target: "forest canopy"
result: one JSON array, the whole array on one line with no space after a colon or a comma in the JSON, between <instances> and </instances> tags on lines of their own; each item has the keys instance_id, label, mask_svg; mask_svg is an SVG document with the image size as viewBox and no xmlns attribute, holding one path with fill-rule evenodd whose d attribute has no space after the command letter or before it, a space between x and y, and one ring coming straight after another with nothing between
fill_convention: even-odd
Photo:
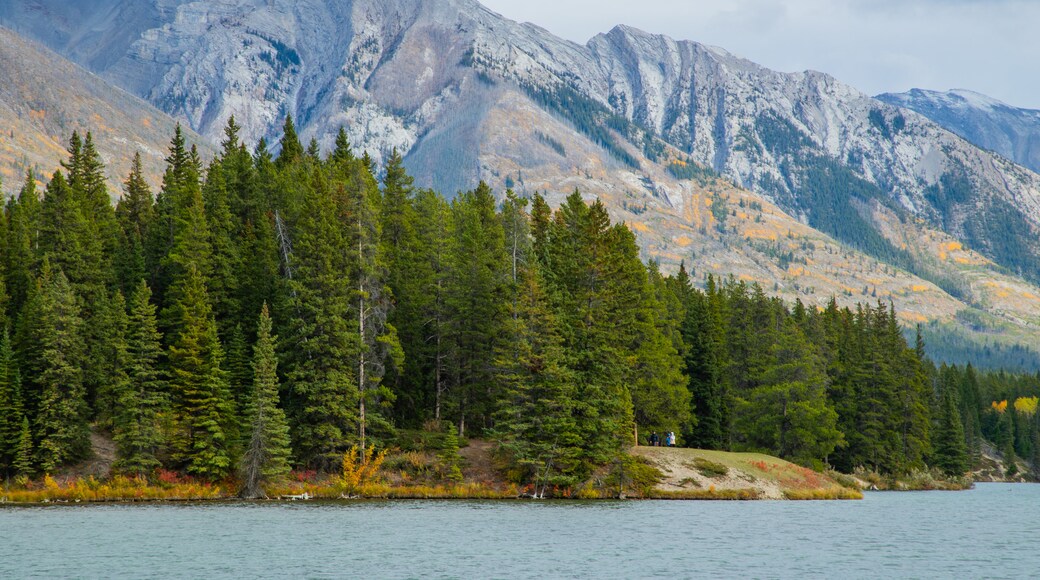
<instances>
[{"instance_id":1,"label":"forest canopy","mask_svg":"<svg viewBox=\"0 0 1040 580\"><path fill-rule=\"evenodd\" d=\"M922 341L908 345L891 304L817 308L766 296L761 287L722 276L692 280L684 268L672 276L641 260L635 237L624 224L612 224L606 206L574 192L554 211L538 193L528 199L508 190L499 198L483 183L450 199L414 185L395 151L380 176L368 156L356 157L343 131L326 157L314 142L305 150L289 117L275 157L262 140L250 153L231 118L218 156L206 165L176 130L159 192L152 194L137 158L114 207L92 136L72 135L68 159L41 192L32 173L0 216L0 472L9 476L52 473L91 454L90 431L110 432L117 446L116 471L148 477L161 467L215 482L246 471L250 485L286 475L291 468L333 470L351 448L391 445L398 429L450 422L454 435L489 437L515 480L573 485L653 431L678 433L680 445L711 449L764 451L811 467L901 473L928 466L963 475L984 436L1024 458L1038 452L1035 412L1035 381L1009 375L978 376L971 368L935 367L925 358ZM994 395L1012 399L1011 409L990 407Z\"/></svg>"}]
</instances>

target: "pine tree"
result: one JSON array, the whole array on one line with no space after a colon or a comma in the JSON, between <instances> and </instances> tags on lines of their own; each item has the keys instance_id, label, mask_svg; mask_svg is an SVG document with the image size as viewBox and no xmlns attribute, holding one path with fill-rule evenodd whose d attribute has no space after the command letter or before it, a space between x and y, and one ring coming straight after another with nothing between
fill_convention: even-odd
<instances>
[{"instance_id":1,"label":"pine tree","mask_svg":"<svg viewBox=\"0 0 1040 580\"><path fill-rule=\"evenodd\" d=\"M547 297L544 293L536 269L522 269L516 299L511 305L504 339L499 348L496 365L501 393L497 407L494 437L520 482L558 485L573 485L579 476L582 439L573 414L576 394L572 375L566 368L562 337Z\"/></svg>"},{"instance_id":2,"label":"pine tree","mask_svg":"<svg viewBox=\"0 0 1040 580\"><path fill-rule=\"evenodd\" d=\"M672 315L679 307L659 272L656 263L651 262L649 271L639 260L634 238L621 232L621 237L630 252L626 269L629 273L628 295L621 297L621 302L627 304L633 315L631 336L625 348L635 355L626 379L630 387L636 425L645 428L679 432L690 422L691 396L687 387L688 379L682 374L683 360L679 352L685 348L678 330L678 322ZM623 277L617 276L614 281L619 282Z\"/></svg>"},{"instance_id":3,"label":"pine tree","mask_svg":"<svg viewBox=\"0 0 1040 580\"><path fill-rule=\"evenodd\" d=\"M6 282L8 266L5 259L0 259L0 331L6 330L9 326L9 316L8 311L10 299L7 290L7 282ZM7 256L9 252L8 234L9 230L7 216L8 212L2 207L0 207L0 256Z\"/></svg>"},{"instance_id":4,"label":"pine tree","mask_svg":"<svg viewBox=\"0 0 1040 580\"><path fill-rule=\"evenodd\" d=\"M283 134L280 144L280 152L275 162L279 169L283 169L294 163L303 159L305 154L304 150L297 134L293 120L291 115L287 115L283 127Z\"/></svg>"},{"instance_id":5,"label":"pine tree","mask_svg":"<svg viewBox=\"0 0 1040 580\"><path fill-rule=\"evenodd\" d=\"M28 338L37 345L38 361L37 373L33 377L39 396L35 419L35 431L36 439L35 460L42 472L50 474L69 462L86 457L90 451L88 413L83 382L82 364L84 353L82 323L76 298L69 282L61 271L53 272L46 260L38 282L38 299L28 302L34 307L24 314L37 320L34 331Z\"/></svg>"},{"instance_id":6,"label":"pine tree","mask_svg":"<svg viewBox=\"0 0 1040 580\"><path fill-rule=\"evenodd\" d=\"M13 314L20 312L34 284L41 256L40 246L40 225L41 203L36 189L35 178L31 171L26 174L26 180L16 200L10 200L7 206L8 229L6 254L0 258L6 262L6 287L9 297L7 310Z\"/></svg>"},{"instance_id":7,"label":"pine tree","mask_svg":"<svg viewBox=\"0 0 1040 580\"><path fill-rule=\"evenodd\" d=\"M264 485L284 477L289 473L288 459L290 452L289 430L284 413L278 405L279 387L277 372L276 339L272 334L272 323L266 303L261 312L253 363L254 377L251 401L246 414L251 426L251 435L242 462L242 472L243 488L240 495L245 498L264 498Z\"/></svg>"},{"instance_id":8,"label":"pine tree","mask_svg":"<svg viewBox=\"0 0 1040 580\"><path fill-rule=\"evenodd\" d=\"M189 264L193 264L206 279L211 271L212 250L210 244L210 234L206 220L200 182L200 169L196 164L195 156L187 149L183 132L178 124L171 142L162 187L156 200L154 226L149 228L146 252L146 263L150 276L149 285L162 308L160 326L167 327L169 322L165 310L179 299L177 281L184 280Z\"/></svg>"},{"instance_id":9,"label":"pine tree","mask_svg":"<svg viewBox=\"0 0 1040 580\"><path fill-rule=\"evenodd\" d=\"M403 359L395 327L388 323L392 302L387 280L387 269L383 251L386 247L381 241L379 209L381 199L377 183L367 167L354 160L330 163L331 182L330 186L349 255L347 277L354 285L351 300L352 324L357 334L357 348L354 364L359 392L358 403L358 439L361 450L365 451L369 430L389 434L390 424L380 413L381 408L391 406L394 394L382 383L388 360L393 367L401 366Z\"/></svg>"},{"instance_id":10,"label":"pine tree","mask_svg":"<svg viewBox=\"0 0 1040 580\"><path fill-rule=\"evenodd\" d=\"M144 177L140 152L136 152L131 167L131 171L124 184L124 193L116 208L116 214L121 230L120 246L117 252L118 275L122 289L126 294L134 291L137 281L148 278L148 271L146 265L146 241L155 218L154 198Z\"/></svg>"},{"instance_id":11,"label":"pine tree","mask_svg":"<svg viewBox=\"0 0 1040 580\"><path fill-rule=\"evenodd\" d=\"M939 391L939 410L934 435L932 439L934 450L931 459L931 464L950 476L962 476L969 470L969 457L965 439L963 425L959 410L959 403L955 384L949 384L940 378Z\"/></svg>"},{"instance_id":12,"label":"pine tree","mask_svg":"<svg viewBox=\"0 0 1040 580\"><path fill-rule=\"evenodd\" d=\"M0 473L10 472L16 458L19 441L21 424L24 417L20 384L20 379L8 329L0 329Z\"/></svg>"},{"instance_id":13,"label":"pine tree","mask_svg":"<svg viewBox=\"0 0 1040 580\"><path fill-rule=\"evenodd\" d=\"M126 333L127 381L117 393L114 421L114 437L117 448L117 460L113 468L120 472L139 475L148 475L160 466L158 455L164 443L161 421L167 410L166 384L159 367L162 354L161 337L157 327L156 308L151 302L151 292L143 278L132 295Z\"/></svg>"},{"instance_id":14,"label":"pine tree","mask_svg":"<svg viewBox=\"0 0 1040 580\"><path fill-rule=\"evenodd\" d=\"M467 420L481 423L491 414L489 395L494 383L490 374L493 365L495 344L501 328L504 307L503 300L507 279L503 229L495 211L495 201L489 187L483 181L475 190L459 194L452 203L453 234L448 252L449 272L447 299L452 315L453 362L453 406L461 435L465 436Z\"/></svg>"},{"instance_id":15,"label":"pine tree","mask_svg":"<svg viewBox=\"0 0 1040 580\"><path fill-rule=\"evenodd\" d=\"M171 321L178 332L169 347L170 384L173 395L173 417L176 431L173 443L176 460L191 474L214 482L228 475L233 464L231 444L233 440L234 414L225 372L221 368L223 354L202 276L198 269L191 263L176 303L171 308Z\"/></svg>"},{"instance_id":16,"label":"pine tree","mask_svg":"<svg viewBox=\"0 0 1040 580\"><path fill-rule=\"evenodd\" d=\"M343 455L349 448L358 427L358 389L355 362L359 346L353 325L351 289L341 278L350 267L345 258L352 252L345 242L332 199L323 178L308 179L297 174L302 185L299 216L281 231L283 265L289 297L287 302L288 322L282 345L287 349L285 364L287 407L297 459L302 465L327 470L339 465Z\"/></svg>"},{"instance_id":17,"label":"pine tree","mask_svg":"<svg viewBox=\"0 0 1040 580\"><path fill-rule=\"evenodd\" d=\"M724 334L718 304L719 300L713 279L708 280L709 293L705 294L691 288L686 299L686 313L682 329L684 341L687 346L684 371L689 378L689 388L693 415L696 419L686 436L687 444L693 447L707 449L725 449L728 441L726 424L725 399L723 382ZM679 278L684 287L689 287L689 281Z\"/></svg>"},{"instance_id":18,"label":"pine tree","mask_svg":"<svg viewBox=\"0 0 1040 580\"><path fill-rule=\"evenodd\" d=\"M787 318L777 341L769 351L771 362L761 376L759 384L738 401L737 428L747 440L740 447L765 451L798 463L822 467L830 454L843 440L842 434L837 428L837 414L826 399L826 379L820 358L791 318Z\"/></svg>"},{"instance_id":19,"label":"pine tree","mask_svg":"<svg viewBox=\"0 0 1040 580\"><path fill-rule=\"evenodd\" d=\"M414 254L406 280L407 286L402 286L394 321L399 331L403 350L407 353L404 370L395 386L397 416L407 424L419 426L429 418L439 422L447 416L448 396L450 385L448 366L453 350L450 334L449 282L450 266L449 245L454 236L449 204L441 196L429 189L417 193L413 202L415 219L416 243L413 249Z\"/></svg>"},{"instance_id":20,"label":"pine tree","mask_svg":"<svg viewBox=\"0 0 1040 580\"><path fill-rule=\"evenodd\" d=\"M412 197L413 191L413 178L404 170L402 157L395 149L387 162L379 208L380 241L379 246L379 259L385 270L385 281L388 292L383 295L391 300L392 307L387 310L387 324L397 332L398 342L403 353L407 346L415 345L419 339L416 332L421 330L418 319L420 313L419 306L423 300L422 279L415 276L422 266L418 263L421 253L417 245L416 227L417 219ZM390 358L386 370L386 384L396 396L408 387L404 386L407 381L406 362L398 358ZM344 144L345 151L336 156L350 159L349 146ZM419 351L411 351L411 356L417 355ZM345 133L342 137L345 143Z\"/></svg>"},{"instance_id":21,"label":"pine tree","mask_svg":"<svg viewBox=\"0 0 1040 580\"><path fill-rule=\"evenodd\" d=\"M631 443L634 424L631 395L624 377L630 369L624 346L631 345L631 327L632 313L614 284L617 268L627 260L626 238L619 237L620 231L611 232L610 221L604 206L599 201L588 207L576 190L556 213L549 232L549 251L546 257L566 340L564 345L573 356L568 366L574 371L577 389L575 414L582 440L584 470L603 464L615 458L623 446Z\"/></svg>"},{"instance_id":22,"label":"pine tree","mask_svg":"<svg viewBox=\"0 0 1040 580\"><path fill-rule=\"evenodd\" d=\"M111 429L117 412L119 394L128 384L127 368L131 363L127 349L126 341L128 321L125 298L118 290L97 309L97 319L100 325L100 330L92 340L98 341L92 350L98 357L96 372L107 379L97 387L93 408L96 425L102 429Z\"/></svg>"},{"instance_id":23,"label":"pine tree","mask_svg":"<svg viewBox=\"0 0 1040 580\"><path fill-rule=\"evenodd\" d=\"M28 417L23 417L21 423L15 457L12 468L14 473L19 476L28 477L34 473L33 462L33 444Z\"/></svg>"}]
</instances>

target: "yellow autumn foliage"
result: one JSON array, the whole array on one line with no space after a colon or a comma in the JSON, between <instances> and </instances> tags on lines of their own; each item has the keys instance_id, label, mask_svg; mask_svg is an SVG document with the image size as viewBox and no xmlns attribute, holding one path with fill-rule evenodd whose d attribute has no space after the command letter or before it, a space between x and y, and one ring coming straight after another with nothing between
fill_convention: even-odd
<instances>
[{"instance_id":1,"label":"yellow autumn foliage","mask_svg":"<svg viewBox=\"0 0 1040 580\"><path fill-rule=\"evenodd\" d=\"M1007 409L1008 405L1008 400L1004 400L1000 402L995 401L991 403L991 407L996 411L1002 415Z\"/></svg>"},{"instance_id":2,"label":"yellow autumn foliage","mask_svg":"<svg viewBox=\"0 0 1040 580\"><path fill-rule=\"evenodd\" d=\"M1026 416L1031 417L1036 413L1038 407L1038 403L1040 403L1040 397L1033 396L1035 397L1021 397L1015 400L1014 405L1015 410L1019 413Z\"/></svg>"},{"instance_id":3,"label":"yellow autumn foliage","mask_svg":"<svg viewBox=\"0 0 1040 580\"><path fill-rule=\"evenodd\" d=\"M374 482L386 457L385 449L376 454L375 447L370 447L363 453L357 446L353 446L344 456L342 462L341 484L349 491L353 491L364 485Z\"/></svg>"}]
</instances>

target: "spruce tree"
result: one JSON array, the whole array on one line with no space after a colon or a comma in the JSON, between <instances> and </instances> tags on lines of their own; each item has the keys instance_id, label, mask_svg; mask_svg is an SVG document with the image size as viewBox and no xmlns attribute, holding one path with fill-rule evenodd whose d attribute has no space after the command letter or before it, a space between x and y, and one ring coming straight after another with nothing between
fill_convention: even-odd
<instances>
[{"instance_id":1,"label":"spruce tree","mask_svg":"<svg viewBox=\"0 0 1040 580\"><path fill-rule=\"evenodd\" d=\"M770 361L760 379L760 383L738 401L737 429L746 439L740 447L763 451L803 464L822 467L832 451L843 442L842 434L837 428L837 414L826 399L826 379L820 358L792 318L786 318L777 341L770 350Z\"/></svg>"},{"instance_id":2,"label":"spruce tree","mask_svg":"<svg viewBox=\"0 0 1040 580\"><path fill-rule=\"evenodd\" d=\"M117 448L117 460L114 466L115 471L138 475L148 475L161 466L158 456L165 442L161 424L168 407L166 384L159 366L162 354L161 337L157 327L156 308L151 302L151 291L142 278L131 296L126 336L126 351L128 363L126 370L126 381L117 394L114 421L114 437Z\"/></svg>"},{"instance_id":3,"label":"spruce tree","mask_svg":"<svg viewBox=\"0 0 1040 580\"><path fill-rule=\"evenodd\" d=\"M941 381L939 385L939 411L933 439L933 453L931 459L931 464L950 476L963 476L969 469L969 457L965 439L963 425L959 411L959 403L956 390L957 386Z\"/></svg>"},{"instance_id":4,"label":"spruce tree","mask_svg":"<svg viewBox=\"0 0 1040 580\"><path fill-rule=\"evenodd\" d=\"M12 470L17 476L28 477L34 473L33 452L33 442L28 417L23 417L21 423Z\"/></svg>"},{"instance_id":5,"label":"spruce tree","mask_svg":"<svg viewBox=\"0 0 1040 580\"><path fill-rule=\"evenodd\" d=\"M38 283L38 300L29 302L35 307L24 314L38 321L29 339L36 344L39 358L33 382L38 390L39 396L35 419L35 461L43 473L52 474L63 465L86 457L90 451L88 415L82 371L84 352L82 323L79 306L71 286L62 271L52 272L49 262L45 261Z\"/></svg>"},{"instance_id":6,"label":"spruce tree","mask_svg":"<svg viewBox=\"0 0 1040 580\"><path fill-rule=\"evenodd\" d=\"M127 319L126 302L121 292L117 290L114 294L96 309L100 330L93 338L98 343L91 349L98 357L97 372L106 379L97 388L93 406L96 425L102 429L111 429L117 412L119 394L128 383L127 368L131 363L127 349Z\"/></svg>"},{"instance_id":7,"label":"spruce tree","mask_svg":"<svg viewBox=\"0 0 1040 580\"><path fill-rule=\"evenodd\" d=\"M228 334L239 322L237 318L240 314L239 293L239 278L242 268L242 257L240 256L237 236L238 232L231 210L228 188L223 165L218 159L209 166L203 191L203 201L212 254L211 269L207 284L216 319L224 340L228 339Z\"/></svg>"},{"instance_id":8,"label":"spruce tree","mask_svg":"<svg viewBox=\"0 0 1040 580\"><path fill-rule=\"evenodd\" d=\"M381 226L379 212L381 199L378 185L368 167L356 160L330 162L331 190L344 236L344 242L350 251L346 276L352 282L353 290L351 300L352 324L357 335L357 348L354 364L359 392L358 403L358 441L362 451L366 447L369 430L389 434L390 424L380 413L381 409L392 404L394 394L382 382L387 366L400 367L404 362L395 327L388 322L392 307L391 291L387 284L386 247L381 241ZM335 154L334 159L342 158L342 154Z\"/></svg>"},{"instance_id":9,"label":"spruce tree","mask_svg":"<svg viewBox=\"0 0 1040 580\"><path fill-rule=\"evenodd\" d=\"M242 472L243 488L240 495L245 498L260 498L265 496L264 486L286 476L289 472L288 460L290 452L289 430L284 413L278 405L279 397L279 385L277 373L276 339L272 334L272 323L266 303L261 312L254 351L252 396L246 414L250 427L251 435L242 460Z\"/></svg>"},{"instance_id":10,"label":"spruce tree","mask_svg":"<svg viewBox=\"0 0 1040 580\"><path fill-rule=\"evenodd\" d=\"M20 435L21 424L24 417L19 375L9 332L5 327L0 330L0 473L10 472L16 458Z\"/></svg>"},{"instance_id":11,"label":"spruce tree","mask_svg":"<svg viewBox=\"0 0 1040 580\"><path fill-rule=\"evenodd\" d=\"M408 278L408 290L401 290L408 299L402 298L395 312L395 320L406 356L404 373L396 385L396 412L408 425L419 425L429 418L439 422L447 416L449 393L451 385L448 364L454 350L450 335L449 277L451 273L449 247L454 236L449 204L438 194L428 189L417 192L414 201L416 244Z\"/></svg>"},{"instance_id":12,"label":"spruce tree","mask_svg":"<svg viewBox=\"0 0 1040 580\"><path fill-rule=\"evenodd\" d=\"M305 153L303 147L296 132L295 126L291 115L287 115L283 125L283 134L280 143L280 152L275 162L279 169L283 169L294 163L303 160Z\"/></svg>"},{"instance_id":13,"label":"spruce tree","mask_svg":"<svg viewBox=\"0 0 1040 580\"><path fill-rule=\"evenodd\" d=\"M117 269L122 290L128 294L135 290L137 281L147 278L148 274L146 263L146 242L155 218L154 198L144 177L140 152L136 152L131 167L131 171L124 184L124 193L116 208L116 216L121 229L120 246L117 252Z\"/></svg>"},{"instance_id":14,"label":"spruce tree","mask_svg":"<svg viewBox=\"0 0 1040 580\"><path fill-rule=\"evenodd\" d=\"M453 235L448 252L450 273L446 298L452 313L453 365L453 409L461 435L465 436L467 421L482 422L493 412L488 394L493 388L491 372L496 340L501 329L505 305L503 301L507 280L507 263L502 226L495 212L495 200L489 187L483 181L476 189L457 196L452 204Z\"/></svg>"},{"instance_id":15,"label":"spruce tree","mask_svg":"<svg viewBox=\"0 0 1040 580\"><path fill-rule=\"evenodd\" d=\"M326 180L295 174L300 185L300 213L282 231L282 268L289 297L287 301L288 324L283 335L283 347L287 350L285 360L285 377L288 394L287 407L298 459L302 465L325 470L338 466L358 431L358 389L355 362L359 346L352 315L352 288L341 279L350 267L346 260L352 251L345 242Z\"/></svg>"},{"instance_id":16,"label":"spruce tree","mask_svg":"<svg viewBox=\"0 0 1040 580\"><path fill-rule=\"evenodd\" d=\"M691 419L691 396L687 387L688 379L682 374L683 361L680 351L685 348L678 330L678 323L671 313L679 309L670 290L666 288L656 264L652 262L649 270L639 261L634 237L619 230L618 235L630 253L627 261L628 293L619 298L632 314L630 336L625 347L634 356L626 379L630 388L636 424L645 429L681 432ZM615 280L619 282L625 277L617 276Z\"/></svg>"},{"instance_id":17,"label":"spruce tree","mask_svg":"<svg viewBox=\"0 0 1040 580\"><path fill-rule=\"evenodd\" d=\"M554 485L574 485L580 476L582 438L573 414L576 394L573 377L566 367L566 356L559 327L536 270L524 268L521 272L516 299L511 305L503 341L499 347L496 366L501 394L498 402L493 435L517 479L524 483L538 483Z\"/></svg>"},{"instance_id":18,"label":"spruce tree","mask_svg":"<svg viewBox=\"0 0 1040 580\"><path fill-rule=\"evenodd\" d=\"M566 339L565 346L572 356L569 366L574 372L577 389L575 414L582 437L584 469L603 464L615 458L624 445L631 444L634 427L632 401L626 378L631 362L624 347L631 344L633 315L616 283L625 279L614 279L631 255L620 230L612 231L605 207L597 201L591 207L586 205L579 192L575 191L557 211L549 230L549 250L546 257Z\"/></svg>"},{"instance_id":19,"label":"spruce tree","mask_svg":"<svg viewBox=\"0 0 1040 580\"><path fill-rule=\"evenodd\" d=\"M6 288L9 296L8 311L13 314L20 312L34 284L41 257L40 242L40 224L41 202L36 189L35 177L31 171L26 174L25 182L17 198L9 201L7 207L8 229L6 254L0 258L6 262Z\"/></svg>"},{"instance_id":20,"label":"spruce tree","mask_svg":"<svg viewBox=\"0 0 1040 580\"><path fill-rule=\"evenodd\" d=\"M713 279L709 279L709 290L708 295L691 288L686 297L686 312L682 329L684 341L687 346L684 371L689 378L692 411L695 419L686 435L686 443L692 447L707 449L725 449L728 440L725 417L725 399L723 387L723 344L724 332L722 328L721 315L717 308L718 300ZM679 278L684 287L689 287L689 279Z\"/></svg>"},{"instance_id":21,"label":"spruce tree","mask_svg":"<svg viewBox=\"0 0 1040 580\"><path fill-rule=\"evenodd\" d=\"M191 474L214 482L229 474L233 464L231 444L233 440L234 414L226 374L221 368L223 355L202 275L195 266L190 264L177 300L171 308L171 321L178 330L169 347L170 384L173 395L173 416L175 431L173 446L175 459Z\"/></svg>"}]
</instances>

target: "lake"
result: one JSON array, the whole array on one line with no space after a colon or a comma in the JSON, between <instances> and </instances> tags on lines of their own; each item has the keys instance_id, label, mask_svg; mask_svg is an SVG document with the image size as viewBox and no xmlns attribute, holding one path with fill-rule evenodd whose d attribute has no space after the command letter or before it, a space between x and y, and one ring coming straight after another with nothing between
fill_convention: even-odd
<instances>
[{"instance_id":1,"label":"lake","mask_svg":"<svg viewBox=\"0 0 1040 580\"><path fill-rule=\"evenodd\" d=\"M662 501L600 502L510 501L488 502L424 501L263 504L233 503L14 507L0 508L0 578L58 577L203 578L297 577L318 578L707 578L730 577L776 578L950 578L993 577L1026 578L1040 576L1040 485L981 484L967 492L868 493L862 502L674 502Z\"/></svg>"}]
</instances>

